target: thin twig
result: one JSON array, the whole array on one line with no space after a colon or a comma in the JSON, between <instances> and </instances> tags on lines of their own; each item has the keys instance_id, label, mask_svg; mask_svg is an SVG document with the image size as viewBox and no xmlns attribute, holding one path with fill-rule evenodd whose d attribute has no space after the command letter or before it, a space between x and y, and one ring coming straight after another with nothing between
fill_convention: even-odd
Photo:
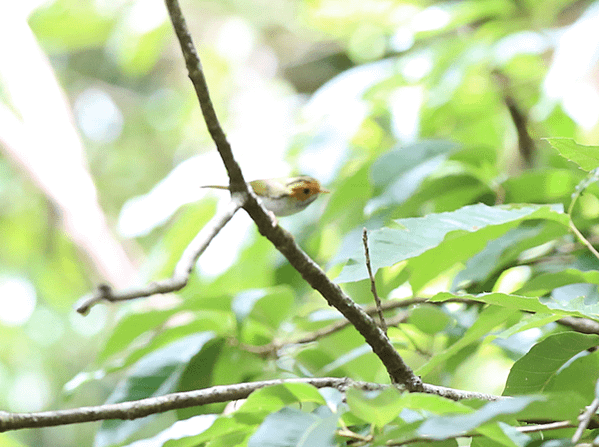
<instances>
[{"instance_id":1,"label":"thin twig","mask_svg":"<svg viewBox=\"0 0 599 447\"><path fill-rule=\"evenodd\" d=\"M555 430L572 427L571 421L559 421L550 423L527 426L514 427L519 433L535 433L544 431ZM441 440L425 436L420 436L412 438L396 441L390 441L385 444L387 446L399 446L409 444L425 442L437 442ZM445 440L467 437L473 438L483 436L481 433L465 433L445 438ZM340 435L344 435L340 433Z\"/></svg>"},{"instance_id":2,"label":"thin twig","mask_svg":"<svg viewBox=\"0 0 599 447\"><path fill-rule=\"evenodd\" d=\"M570 228L581 242L588 248L595 257L599 259L599 253L593 246L583 235L577 228L574 224L571 218L570 219L569 226Z\"/></svg>"},{"instance_id":3,"label":"thin twig","mask_svg":"<svg viewBox=\"0 0 599 447\"><path fill-rule=\"evenodd\" d=\"M287 345L311 343L319 339L337 332L353 324L347 320L341 320L322 328L306 334L296 339L277 341L264 345L258 346L239 344L241 348L249 352L260 355L275 355L276 351ZM383 311L387 311L402 308L406 308L416 304L429 303L435 305L442 305L446 303L458 303L471 304L483 302L467 298L454 298L446 300L442 302L431 302L429 298L419 297L406 299L385 301L380 307ZM388 327L395 326L406 321L409 313L403 312L388 319L387 324ZM374 305L364 308L364 311L371 316L378 313L378 306ZM423 351L420 351L425 357L430 355ZM416 350L420 348L411 340L414 345Z\"/></svg>"},{"instance_id":4,"label":"thin twig","mask_svg":"<svg viewBox=\"0 0 599 447\"><path fill-rule=\"evenodd\" d=\"M367 229L363 227L363 233L362 238L364 247L366 263L371 285L371 291L373 295L376 305L381 327L386 336L387 334L387 324L386 324L381 306L381 301L377 293L375 279L372 270L369 251Z\"/></svg>"},{"instance_id":5,"label":"thin twig","mask_svg":"<svg viewBox=\"0 0 599 447\"><path fill-rule=\"evenodd\" d=\"M261 356L276 355L278 350L288 345L294 345L311 343L341 330L352 325L348 320L343 319L321 329L309 333L299 338L286 341L276 341L263 345L258 346L243 344L237 344L241 349ZM395 326L406 321L409 316L408 312L402 312L387 320L390 327ZM366 310L369 315L376 313L376 308L369 311L367 308Z\"/></svg>"},{"instance_id":6,"label":"thin twig","mask_svg":"<svg viewBox=\"0 0 599 447\"><path fill-rule=\"evenodd\" d=\"M93 305L101 301L113 302L130 300L162 293L167 293L179 290L187 284L190 275L199 257L205 250L214 238L242 205L243 197L238 194L233 194L227 207L213 217L202 229L187 246L177 264L171 277L167 279L150 283L141 287L127 290L115 291L108 285L100 285L91 296L85 296L74 305L78 313L87 314Z\"/></svg>"},{"instance_id":7,"label":"thin twig","mask_svg":"<svg viewBox=\"0 0 599 447\"><path fill-rule=\"evenodd\" d=\"M558 421L549 423L533 425L517 427L514 428L521 433L534 433L543 431L563 429L564 428L569 428L574 427L570 421Z\"/></svg>"},{"instance_id":8,"label":"thin twig","mask_svg":"<svg viewBox=\"0 0 599 447\"><path fill-rule=\"evenodd\" d=\"M580 440L584 432L587 428L592 419L599 408L599 397L595 397L591 404L592 405L587 406L585 410L579 417L579 424L572 438L572 443L577 444Z\"/></svg>"}]
</instances>

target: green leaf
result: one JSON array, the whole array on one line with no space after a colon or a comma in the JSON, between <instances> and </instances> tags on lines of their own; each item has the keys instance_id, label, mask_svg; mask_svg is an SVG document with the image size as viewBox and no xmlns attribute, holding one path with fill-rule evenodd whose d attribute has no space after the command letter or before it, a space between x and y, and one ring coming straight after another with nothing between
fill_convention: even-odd
<instances>
[{"instance_id":1,"label":"green leaf","mask_svg":"<svg viewBox=\"0 0 599 447\"><path fill-rule=\"evenodd\" d=\"M459 145L454 142L442 140L425 140L416 143L396 148L380 156L373 164L371 168L371 176L373 180L373 185L379 188L387 186L393 182L396 182L399 176L412 173L414 169L431 160L437 159L439 155L443 155L443 160L448 155L458 149ZM410 184L405 187L416 189L417 185Z\"/></svg>"},{"instance_id":2,"label":"green leaf","mask_svg":"<svg viewBox=\"0 0 599 447\"><path fill-rule=\"evenodd\" d=\"M410 314L408 321L421 331L427 334L434 334L440 332L446 327L450 320L449 316L437 306L429 305L422 305L413 309Z\"/></svg>"},{"instance_id":3,"label":"green leaf","mask_svg":"<svg viewBox=\"0 0 599 447\"><path fill-rule=\"evenodd\" d=\"M521 433L514 427L503 422L497 422L495 423L485 424L474 430L484 436L480 437L473 437L472 440L471 447L484 447L482 446L493 447L503 446L510 447L524 447L531 439L531 437L525 434Z\"/></svg>"},{"instance_id":4,"label":"green leaf","mask_svg":"<svg viewBox=\"0 0 599 447\"><path fill-rule=\"evenodd\" d=\"M464 281L478 283L483 283L492 275L517 261L522 252L528 249L539 246L547 242L552 241L566 234L570 231L566 226L551 222L545 221L537 225L524 225L509 231L495 240L490 241L484 249L469 259L466 263L466 268L458 273L453 281L453 288L459 287ZM485 290L483 284L481 289Z\"/></svg>"},{"instance_id":5,"label":"green leaf","mask_svg":"<svg viewBox=\"0 0 599 447\"><path fill-rule=\"evenodd\" d=\"M145 312L132 314L127 315L120 319L110 335L98 357L99 363L105 360L126 348L134 340L142 334L151 329L158 327L168 318L176 312L176 310L169 310L165 311L155 310Z\"/></svg>"},{"instance_id":6,"label":"green leaf","mask_svg":"<svg viewBox=\"0 0 599 447\"><path fill-rule=\"evenodd\" d=\"M294 383L286 383L267 387L255 391L250 395L237 412L239 414L249 414L256 416L269 414L289 405L300 402L311 402L326 406L326 402L316 388L308 384Z\"/></svg>"},{"instance_id":7,"label":"green leaf","mask_svg":"<svg viewBox=\"0 0 599 447\"><path fill-rule=\"evenodd\" d=\"M542 398L538 396L521 396L510 399L506 399L488 403L478 410L470 414L466 414L453 416L438 416L429 418L425 420L418 430L419 435L428 437L437 440L463 435L490 421L502 416L517 414L533 402Z\"/></svg>"},{"instance_id":8,"label":"green leaf","mask_svg":"<svg viewBox=\"0 0 599 447\"><path fill-rule=\"evenodd\" d=\"M540 299L536 297L521 296L512 294L507 294L496 292L472 295L468 294L454 294L447 292L441 292L430 298L431 302L441 302L456 298L465 298L485 303L512 309L517 309L526 312L530 312L554 315L586 317L595 318L599 315L599 304L591 304L584 302L584 297L577 297L565 302L559 301L552 298Z\"/></svg>"},{"instance_id":9,"label":"green leaf","mask_svg":"<svg viewBox=\"0 0 599 447\"><path fill-rule=\"evenodd\" d=\"M578 357L557 372L549 381L545 389L549 391L558 392L564 391L569 392L575 392L584 398L594 394L594 389L599 377L599 351L595 351Z\"/></svg>"},{"instance_id":10,"label":"green leaf","mask_svg":"<svg viewBox=\"0 0 599 447\"><path fill-rule=\"evenodd\" d=\"M184 447L196 445L191 442L190 438L207 430L213 425L218 416L211 414L205 414L196 416L183 420L179 420L166 429L162 431L154 437L143 440L148 445L152 445L164 447L172 446L176 444L177 447ZM181 437L184 432L185 436Z\"/></svg>"},{"instance_id":11,"label":"green leaf","mask_svg":"<svg viewBox=\"0 0 599 447\"><path fill-rule=\"evenodd\" d=\"M233 438L235 439L247 437L255 428L258 422L251 424L239 420L235 418L235 414L219 417L207 428L198 424L198 427L191 428L186 436L181 436L181 432L177 433L178 437L168 441L164 445L164 447L195 447L209 441L212 442L216 440L225 440L229 441ZM201 417L200 422L205 420L209 421L211 415L201 415L188 419L189 422ZM238 441L227 445L239 445ZM193 430L197 430L198 434L192 434Z\"/></svg>"},{"instance_id":12,"label":"green leaf","mask_svg":"<svg viewBox=\"0 0 599 447\"><path fill-rule=\"evenodd\" d=\"M337 445L334 439L338 416L329 414L327 418L318 415L305 413L295 409L285 408L266 417L254 435L249 439L248 447L333 447Z\"/></svg>"},{"instance_id":13,"label":"green leaf","mask_svg":"<svg viewBox=\"0 0 599 447\"><path fill-rule=\"evenodd\" d=\"M556 288L571 284L577 284L586 283L599 285L599 271L592 270L590 271L582 271L574 269L568 269L557 272L543 273L531 279L517 291L518 294L532 296L540 296L545 295Z\"/></svg>"},{"instance_id":14,"label":"green leaf","mask_svg":"<svg viewBox=\"0 0 599 447\"><path fill-rule=\"evenodd\" d=\"M546 138L550 145L558 151L562 157L577 164L582 170L590 171L599 167L599 146L586 146L578 144L572 139L568 138Z\"/></svg>"},{"instance_id":15,"label":"green leaf","mask_svg":"<svg viewBox=\"0 0 599 447\"><path fill-rule=\"evenodd\" d=\"M163 395L174 391L184 370L188 363L203 347L207 343L215 337L213 333L207 332L193 335L177 341L148 355L137 362L128 376L118 384L105 403L113 403L139 400L147 397ZM123 442L139 429L150 422L152 417L130 421L112 420L104 421L96 434L95 445L101 447Z\"/></svg>"},{"instance_id":16,"label":"green leaf","mask_svg":"<svg viewBox=\"0 0 599 447\"><path fill-rule=\"evenodd\" d=\"M393 387L389 387L381 391L367 392L353 388L348 389L346 395L347 399L347 403L352 413L370 424L373 424L380 428L382 428L398 416L404 405L404 403L401 398L401 393Z\"/></svg>"},{"instance_id":17,"label":"green leaf","mask_svg":"<svg viewBox=\"0 0 599 447\"><path fill-rule=\"evenodd\" d=\"M373 163L370 174L375 188L385 188L384 193L370 202L369 207L371 212L375 211L380 208L402 203L414 193L425 179L439 167L458 146L455 142L428 140L397 148L381 156Z\"/></svg>"},{"instance_id":18,"label":"green leaf","mask_svg":"<svg viewBox=\"0 0 599 447\"><path fill-rule=\"evenodd\" d=\"M520 412L516 417L521 420L569 420L575 423L580 412L590 401L589 397L584 397L577 393L567 391L565 392L546 392L542 394L542 399L534 402Z\"/></svg>"},{"instance_id":19,"label":"green leaf","mask_svg":"<svg viewBox=\"0 0 599 447\"><path fill-rule=\"evenodd\" d=\"M599 336L570 332L564 332L549 336L532 347L529 352L515 363L511 369L503 395L512 395L527 394L544 391L550 381L569 360L580 352L593 347L599 345Z\"/></svg>"},{"instance_id":20,"label":"green leaf","mask_svg":"<svg viewBox=\"0 0 599 447\"><path fill-rule=\"evenodd\" d=\"M283 320L288 317L293 307L294 297L293 291L288 286L280 286L267 289L248 290L237 295L232 302L232 309L239 323L250 317L268 326L273 329L277 329Z\"/></svg>"},{"instance_id":21,"label":"green leaf","mask_svg":"<svg viewBox=\"0 0 599 447\"><path fill-rule=\"evenodd\" d=\"M410 281L416 290L427 280L453 265L458 261L467 259L484 248L488 241L501 235L525 220L532 219L545 219L554 220L567 226L568 222L567 216L563 215L561 207L539 206L535 205L490 207L483 204L476 204L451 212L430 215L420 218L399 219L395 221L399 228L386 227L369 233L370 253L372 267L375 272L380 268L393 265L403 260L419 257L418 262L410 263L417 278ZM336 282L351 282L367 278L364 254L361 248L355 255L349 258ZM440 252L431 249L441 248ZM415 288L413 281L419 283Z\"/></svg>"},{"instance_id":22,"label":"green leaf","mask_svg":"<svg viewBox=\"0 0 599 447\"><path fill-rule=\"evenodd\" d=\"M440 353L436 353L430 360L416 371L418 375L425 376L454 356L462 349L471 344L477 342L494 328L502 324L518 311L514 309L508 309L497 306L490 306L482 311L477 319L474 323L456 342Z\"/></svg>"}]
</instances>

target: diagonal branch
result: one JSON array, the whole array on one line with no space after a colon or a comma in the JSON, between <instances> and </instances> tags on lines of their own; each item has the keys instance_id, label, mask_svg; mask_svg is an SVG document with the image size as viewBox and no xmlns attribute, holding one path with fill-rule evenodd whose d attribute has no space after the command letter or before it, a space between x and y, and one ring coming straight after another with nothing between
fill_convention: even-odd
<instances>
[{"instance_id":1,"label":"diagonal branch","mask_svg":"<svg viewBox=\"0 0 599 447\"><path fill-rule=\"evenodd\" d=\"M244 197L236 192L232 197L227 207L221 212L215 215L194 238L185 249L174 270L172 277L161 281L156 281L142 287L120 291L114 291L107 285L100 285L94 293L81 299L75 306L78 313L86 314L93 305L101 301L107 301L112 302L129 300L161 293L168 293L182 289L186 284L198 258L205 250L213 239L233 216L243 203Z\"/></svg>"},{"instance_id":2,"label":"diagonal branch","mask_svg":"<svg viewBox=\"0 0 599 447\"><path fill-rule=\"evenodd\" d=\"M332 282L323 271L295 242L291 234L274 223L246 184L239 166L233 156L231 148L221 127L211 102L205 77L202 71L201 64L177 0L166 0L167 8L185 59L190 78L194 86L209 131L216 145L230 178L230 191L246 194L244 208L257 225L259 230L287 259L309 284L323 296L329 304L337 309L354 325L384 364L393 381L403 385L410 391L422 391L422 382L406 364L382 331L368 314L342 291L340 287Z\"/></svg>"},{"instance_id":3,"label":"diagonal branch","mask_svg":"<svg viewBox=\"0 0 599 447\"><path fill-rule=\"evenodd\" d=\"M239 165L233 156L230 144L219 122L210 97L208 87L200 60L189 32L179 4L177 0L166 0L166 5L186 63L189 77L195 89L208 130L222 159L230 179L230 191L235 192L249 192Z\"/></svg>"}]
</instances>

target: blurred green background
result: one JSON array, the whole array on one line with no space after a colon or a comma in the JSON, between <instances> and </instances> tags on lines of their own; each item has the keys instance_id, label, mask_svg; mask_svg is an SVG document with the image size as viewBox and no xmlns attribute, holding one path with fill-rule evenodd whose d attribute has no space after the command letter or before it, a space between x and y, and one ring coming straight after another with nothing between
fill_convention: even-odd
<instances>
[{"instance_id":1,"label":"blurred green background","mask_svg":"<svg viewBox=\"0 0 599 447\"><path fill-rule=\"evenodd\" d=\"M565 202L579 177L566 173L553 190L538 190L533 178L520 175L532 166L566 167L540 137L574 137L581 144L594 144L599 134L599 2L583 1L484 0L447 2L382 0L218 1L184 1L182 7L201 58L217 113L248 180L300 173L317 176L334 194L283 222L312 257L332 270L347 251L348 234L366 224L371 229L390 219L448 210L473 202ZM230 297L242 291L288 284L296 294L279 298L302 302L304 315L322 304L266 241L261 240L242 211L201 258L188 292L115 306L97 305L86 318L74 312L73 303L102 281L121 287L169 275L182 249L227 195L203 191L198 186L228 181L208 135L163 3L158 0L117 1L60 0L18 4L5 1L0 8L0 340L0 410L33 411L102 404L121 376L120 364L106 360L124 347L106 347L117 321L140 309L163 309L194 294ZM90 446L99 423L0 434L0 445ZM414 158L429 154L423 171L386 190L392 181L375 161L393 148L429 139L447 142L416 147ZM435 173L461 186L443 198L419 188L424 178ZM487 362L468 365L468 370L506 368L506 358L498 352L486 352ZM476 374L457 374L452 386L472 387ZM586 218L596 218L599 212L592 196L585 203ZM518 133L518 118L524 116L531 142ZM453 151L454 143L464 150L448 163L443 154ZM524 183L520 189L502 184L509 176ZM379 176L369 175L374 165Z\"/></svg>"}]
</instances>

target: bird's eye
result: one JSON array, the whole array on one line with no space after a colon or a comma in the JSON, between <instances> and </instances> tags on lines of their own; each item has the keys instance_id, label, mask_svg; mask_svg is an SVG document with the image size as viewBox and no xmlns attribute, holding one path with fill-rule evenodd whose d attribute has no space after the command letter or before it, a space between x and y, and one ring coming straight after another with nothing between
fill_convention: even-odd
<instances>
[{"instance_id":1,"label":"bird's eye","mask_svg":"<svg viewBox=\"0 0 599 447\"><path fill-rule=\"evenodd\" d=\"M304 188L303 191L304 194L307 195L310 193L310 189L308 188Z\"/></svg>"}]
</instances>

